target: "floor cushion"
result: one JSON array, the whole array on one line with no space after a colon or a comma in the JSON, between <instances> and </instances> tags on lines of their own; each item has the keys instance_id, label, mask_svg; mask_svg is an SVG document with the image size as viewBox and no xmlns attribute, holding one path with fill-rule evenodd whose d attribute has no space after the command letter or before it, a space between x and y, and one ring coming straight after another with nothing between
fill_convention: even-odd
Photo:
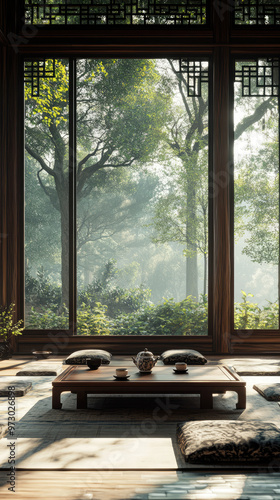
<instances>
[{"instance_id":1,"label":"floor cushion","mask_svg":"<svg viewBox=\"0 0 280 500\"><path fill-rule=\"evenodd\" d=\"M280 383L270 383L268 384L256 384L252 387L266 399L269 401L280 401Z\"/></svg>"},{"instance_id":2,"label":"floor cushion","mask_svg":"<svg viewBox=\"0 0 280 500\"><path fill-rule=\"evenodd\" d=\"M60 363L58 364L50 363L47 361L38 361L36 362L27 364L27 366L16 373L17 376L57 376L62 370L62 364Z\"/></svg>"},{"instance_id":3,"label":"floor cushion","mask_svg":"<svg viewBox=\"0 0 280 500\"><path fill-rule=\"evenodd\" d=\"M172 350L167 350L161 354L160 358L165 365L173 365L177 362L184 362L190 365L202 365L208 362L207 360L202 354L195 350L187 349L174 349Z\"/></svg>"},{"instance_id":4,"label":"floor cushion","mask_svg":"<svg viewBox=\"0 0 280 500\"><path fill-rule=\"evenodd\" d=\"M66 358L65 363L65 364L74 365L83 365L87 364L86 359L86 358L97 359L101 359L102 364L110 364L111 358L112 358L112 354L107 351L98 349L89 349L87 350L82 350L76 351L71 354Z\"/></svg>"},{"instance_id":5,"label":"floor cushion","mask_svg":"<svg viewBox=\"0 0 280 500\"><path fill-rule=\"evenodd\" d=\"M224 420L218 421L206 420L204 421L194 421L182 423L177 425L177 438L181 451L184 456L186 461L190 463L210 464L217 463L238 463L243 462L254 463L259 462L263 463L270 462L275 459L280 459L280 430L274 423L256 421Z\"/></svg>"},{"instance_id":6,"label":"floor cushion","mask_svg":"<svg viewBox=\"0 0 280 500\"><path fill-rule=\"evenodd\" d=\"M32 387L32 383L28 381L12 380L8 381L0 381L0 396L3 397L8 397L11 393L11 387L14 387L11 394L17 397L21 397L25 395L31 388Z\"/></svg>"},{"instance_id":7,"label":"floor cushion","mask_svg":"<svg viewBox=\"0 0 280 500\"><path fill-rule=\"evenodd\" d=\"M261 363L260 365L250 366L252 365L239 365L237 364L233 367L238 374L241 375L253 376L254 375L258 376L259 375L263 375L267 376L272 375L280 375L280 365L276 365L268 364Z\"/></svg>"}]
</instances>

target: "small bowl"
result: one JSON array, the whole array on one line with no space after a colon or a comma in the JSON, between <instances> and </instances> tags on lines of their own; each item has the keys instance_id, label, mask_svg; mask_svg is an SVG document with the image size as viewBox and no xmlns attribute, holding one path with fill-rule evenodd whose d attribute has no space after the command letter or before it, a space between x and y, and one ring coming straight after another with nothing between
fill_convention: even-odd
<instances>
[{"instance_id":1,"label":"small bowl","mask_svg":"<svg viewBox=\"0 0 280 500\"><path fill-rule=\"evenodd\" d=\"M47 359L52 353L52 351L32 351L32 353L36 358L38 360L43 359Z\"/></svg>"},{"instance_id":2,"label":"small bowl","mask_svg":"<svg viewBox=\"0 0 280 500\"><path fill-rule=\"evenodd\" d=\"M86 361L87 365L90 370L96 370L100 367L102 360L98 358L94 359L90 358L87 358Z\"/></svg>"}]
</instances>

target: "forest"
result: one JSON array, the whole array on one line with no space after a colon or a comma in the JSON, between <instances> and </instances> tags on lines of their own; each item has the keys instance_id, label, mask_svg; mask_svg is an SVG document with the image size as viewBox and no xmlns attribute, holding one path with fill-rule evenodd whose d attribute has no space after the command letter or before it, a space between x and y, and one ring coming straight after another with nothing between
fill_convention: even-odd
<instances>
[{"instance_id":1,"label":"forest","mask_svg":"<svg viewBox=\"0 0 280 500\"><path fill-rule=\"evenodd\" d=\"M70 156L69 145L69 64L67 60L55 60L54 76L40 79L40 91L36 94L32 80L25 83L25 327L31 329L69 329L69 319L70 219L75 213L77 301L77 334L82 335L208 335L208 253L209 201L215 194L209 173L209 64L208 60L146 59L80 59L76 66L75 126L76 130L75 210L69 211ZM235 329L278 329L279 189L278 101L274 96L242 97L241 83L235 83L235 154L234 177L235 285ZM45 63L52 67L52 60Z\"/></svg>"}]
</instances>

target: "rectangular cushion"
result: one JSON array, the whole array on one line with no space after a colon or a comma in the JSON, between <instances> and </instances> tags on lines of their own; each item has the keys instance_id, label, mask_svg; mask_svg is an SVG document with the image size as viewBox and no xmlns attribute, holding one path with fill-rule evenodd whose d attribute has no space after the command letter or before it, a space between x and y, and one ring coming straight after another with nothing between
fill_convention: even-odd
<instances>
[{"instance_id":1,"label":"rectangular cushion","mask_svg":"<svg viewBox=\"0 0 280 500\"><path fill-rule=\"evenodd\" d=\"M280 460L280 430L275 424L257 421L242 421L222 420L218 421L207 420L203 421L194 421L182 423L177 425L177 437L180 448L187 462L200 464L253 462L270 463L274 460Z\"/></svg>"}]
</instances>

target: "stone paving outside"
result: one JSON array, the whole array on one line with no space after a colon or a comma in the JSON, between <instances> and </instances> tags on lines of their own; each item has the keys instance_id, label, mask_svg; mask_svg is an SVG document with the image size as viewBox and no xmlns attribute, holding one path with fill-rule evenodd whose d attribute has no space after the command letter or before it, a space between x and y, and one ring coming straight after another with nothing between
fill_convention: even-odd
<instances>
[{"instance_id":1,"label":"stone paving outside","mask_svg":"<svg viewBox=\"0 0 280 500\"><path fill-rule=\"evenodd\" d=\"M155 485L153 492L151 492L151 485L146 483L143 487L136 490L133 500L154 500L158 499L189 500L253 500L280 500L280 473L253 474L213 475L206 475L202 473L191 473L177 472L177 482L170 482L168 485L168 475L166 479L167 484ZM153 482L151 477L149 483ZM155 474L155 483L157 482Z\"/></svg>"}]
</instances>

